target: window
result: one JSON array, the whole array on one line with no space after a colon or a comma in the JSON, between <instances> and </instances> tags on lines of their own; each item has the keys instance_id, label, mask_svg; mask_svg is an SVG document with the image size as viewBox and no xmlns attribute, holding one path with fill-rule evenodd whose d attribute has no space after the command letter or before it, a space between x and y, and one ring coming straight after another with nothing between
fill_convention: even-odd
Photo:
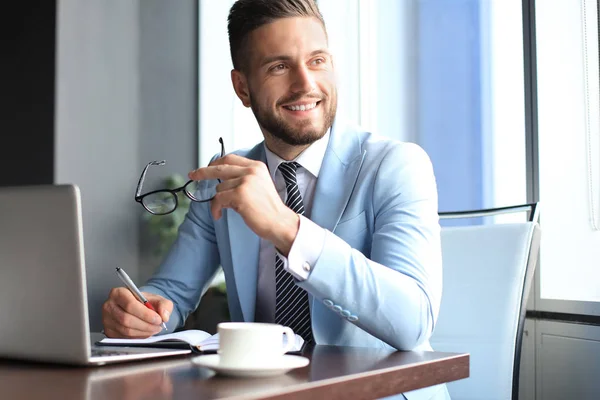
<instances>
[{"instance_id":1,"label":"window","mask_svg":"<svg viewBox=\"0 0 600 400\"><path fill-rule=\"evenodd\" d=\"M597 1L583 0L579 2L557 1L536 3L539 171L539 194L542 208L541 215L543 228L540 263L540 308L557 311L599 315L600 282L600 238L598 214L600 205L600 161L598 75L598 34ZM591 308L575 304L555 303L546 300L585 302L596 302Z\"/></svg>"}]
</instances>

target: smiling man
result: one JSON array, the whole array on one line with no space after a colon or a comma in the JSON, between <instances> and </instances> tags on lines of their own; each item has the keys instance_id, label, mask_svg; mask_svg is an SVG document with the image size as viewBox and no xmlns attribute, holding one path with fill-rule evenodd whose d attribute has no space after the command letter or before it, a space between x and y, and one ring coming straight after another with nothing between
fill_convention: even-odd
<instances>
[{"instance_id":1,"label":"smiling man","mask_svg":"<svg viewBox=\"0 0 600 400\"><path fill-rule=\"evenodd\" d=\"M261 22L259 18L249 23L245 12L250 6L240 5L238 9L234 8L230 16L230 30L231 50L235 68L231 73L233 85L238 96L246 107L251 107L264 135L267 148L279 155L293 159L307 147L324 136L333 123L337 107L337 95L332 57L327 48L327 37L322 20L315 18L283 18L259 26L247 33L245 39L235 37L243 34L245 30ZM248 43L254 43L251 48L241 47ZM292 3L290 12L294 12Z\"/></svg>"},{"instance_id":2,"label":"smiling man","mask_svg":"<svg viewBox=\"0 0 600 400\"><path fill-rule=\"evenodd\" d=\"M429 342L438 314L441 295L442 270L436 184L429 157L417 145L390 140L336 120L337 98L334 64L323 19L314 0L239 0L231 7L228 24L233 70L230 75L235 92L245 107L251 107L265 139L250 150L234 152L188 174L191 179L202 181L220 179L216 196L209 202L193 202L171 250L158 271L143 289L159 314L146 309L125 289L113 289L103 308L103 320L107 336L143 337L158 333L163 320L171 330L178 328L196 307L220 264L225 272L230 313L233 320L272 322L289 326L309 343L411 350L431 350ZM448 399L444 385L403 394L409 399Z\"/></svg>"}]
</instances>

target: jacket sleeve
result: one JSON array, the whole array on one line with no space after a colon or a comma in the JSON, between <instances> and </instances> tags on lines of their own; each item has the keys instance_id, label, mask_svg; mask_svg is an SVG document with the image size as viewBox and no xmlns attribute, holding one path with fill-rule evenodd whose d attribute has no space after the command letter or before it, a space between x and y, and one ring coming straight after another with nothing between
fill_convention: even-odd
<instances>
[{"instance_id":1,"label":"jacket sleeve","mask_svg":"<svg viewBox=\"0 0 600 400\"><path fill-rule=\"evenodd\" d=\"M213 220L210 214L209 203L198 203L192 202L184 221L180 226L177 238L158 270L141 290L160 295L174 302L173 312L167 324L169 332L182 325L188 316L198 305L202 296L216 273L220 261L217 247Z\"/></svg>"},{"instance_id":2,"label":"jacket sleeve","mask_svg":"<svg viewBox=\"0 0 600 400\"><path fill-rule=\"evenodd\" d=\"M329 300L352 313L355 324L367 332L399 350L411 350L429 338L433 330L438 313L442 287L442 276L440 232L437 204L437 189L430 158L417 144L393 144L382 158L375 176L372 203L374 219L370 255L366 255L353 248L332 232L326 231L323 249L308 278L297 283L320 301Z\"/></svg>"}]
</instances>

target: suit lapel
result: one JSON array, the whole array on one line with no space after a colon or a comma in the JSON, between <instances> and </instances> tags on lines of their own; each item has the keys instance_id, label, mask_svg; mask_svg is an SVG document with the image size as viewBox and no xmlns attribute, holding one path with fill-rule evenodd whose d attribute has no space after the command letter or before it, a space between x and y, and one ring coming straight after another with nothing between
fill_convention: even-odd
<instances>
[{"instance_id":1,"label":"suit lapel","mask_svg":"<svg viewBox=\"0 0 600 400\"><path fill-rule=\"evenodd\" d=\"M311 220L323 228L333 231L337 225L342 214L345 209L358 177L364 156L356 130L345 129L334 124L317 183L311 213Z\"/></svg>"},{"instance_id":2,"label":"suit lapel","mask_svg":"<svg viewBox=\"0 0 600 400\"><path fill-rule=\"evenodd\" d=\"M226 211L233 270L233 274L243 316L245 321L254 321L255 311L258 269L260 244L260 239L245 223L240 215L231 209L227 209ZM261 161L266 162L266 158L263 145L261 142L251 150L246 156L248 158Z\"/></svg>"},{"instance_id":3,"label":"suit lapel","mask_svg":"<svg viewBox=\"0 0 600 400\"><path fill-rule=\"evenodd\" d=\"M331 231L335 229L348 202L356 183L365 154L361 149L360 141L355 130L345 129L335 124L332 128L329 144L325 154L316 187L310 219L321 227ZM312 315L315 299L309 292L309 301ZM313 319L313 332L316 338L319 334L319 330L315 330L315 322Z\"/></svg>"}]
</instances>

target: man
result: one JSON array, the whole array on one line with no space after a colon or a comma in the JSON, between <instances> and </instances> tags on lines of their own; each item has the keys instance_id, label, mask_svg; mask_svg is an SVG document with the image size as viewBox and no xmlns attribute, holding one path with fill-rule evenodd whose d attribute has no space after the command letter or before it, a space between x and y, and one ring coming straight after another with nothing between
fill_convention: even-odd
<instances>
[{"instance_id":1,"label":"man","mask_svg":"<svg viewBox=\"0 0 600 400\"><path fill-rule=\"evenodd\" d=\"M177 239L158 272L143 289L159 314L144 308L125 288L113 289L103 308L103 321L107 336L144 337L160 332L160 323L166 321L170 331L183 324L187 316L196 308L205 289L220 264L224 268L230 313L233 320L274 322L289 326L307 340L320 344L360 346L407 350L427 350L439 309L442 278L436 184L429 158L418 146L385 139L345 125L335 119L337 100L333 58L328 49L328 40L323 19L313 0L239 0L231 7L228 23L233 69L231 75L234 91L245 106L251 108L264 136L264 142L249 150L216 159L209 166L190 172L189 177L195 180L221 179L212 202L192 203ZM410 399L447 398L444 385L404 394Z\"/></svg>"}]
</instances>

